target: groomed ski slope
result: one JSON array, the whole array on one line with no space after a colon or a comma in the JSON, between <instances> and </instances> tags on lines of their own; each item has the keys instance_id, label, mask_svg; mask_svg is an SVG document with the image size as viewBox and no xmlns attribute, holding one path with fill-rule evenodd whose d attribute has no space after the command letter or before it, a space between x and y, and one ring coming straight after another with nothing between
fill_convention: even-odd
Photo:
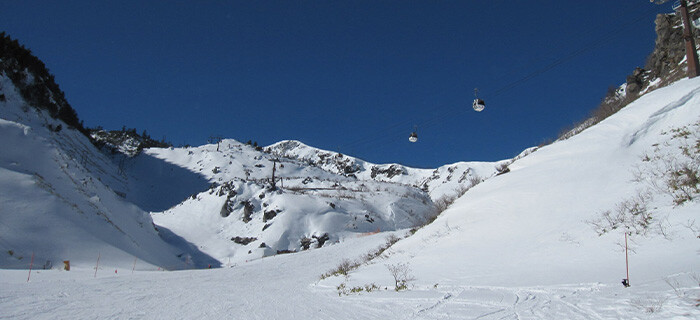
<instances>
[{"instance_id":1,"label":"groomed ski slope","mask_svg":"<svg viewBox=\"0 0 700 320\"><path fill-rule=\"evenodd\" d=\"M625 277L625 259L619 243L625 239L620 231L599 237L587 222L625 198L634 195L642 185L633 182L633 170L656 143L662 143L669 137L660 133L697 122L700 118L700 79L684 80L644 96L615 115L569 140L557 142L511 164L509 173L488 180L469 190L434 222L389 249L386 255L351 272L349 277L332 277L321 281L319 275L337 266L342 259L359 257L383 243L387 234L345 239L336 245L289 255L280 255L216 270L161 272L139 272L98 270L98 278L92 278L94 270L62 271L42 271L26 283L27 270L0 270L0 308L3 316L15 319L135 318L168 319L219 318L257 319L700 319L698 274L700 270L699 241L693 231L682 225L698 217L698 201L674 208L670 199L659 193L651 204L659 218L668 218L670 241L659 236L633 237L630 259L631 288L623 288L619 281ZM415 280L408 291L392 292L394 282L385 265L407 263ZM339 296L335 287L342 282L350 287L374 284L382 288L374 292Z\"/></svg>"}]
</instances>

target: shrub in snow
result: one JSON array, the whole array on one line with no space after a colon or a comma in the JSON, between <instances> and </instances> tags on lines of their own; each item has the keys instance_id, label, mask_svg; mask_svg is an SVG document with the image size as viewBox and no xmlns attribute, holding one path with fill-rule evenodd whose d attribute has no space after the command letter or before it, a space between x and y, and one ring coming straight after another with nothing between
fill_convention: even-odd
<instances>
[{"instance_id":1,"label":"shrub in snow","mask_svg":"<svg viewBox=\"0 0 700 320\"><path fill-rule=\"evenodd\" d=\"M483 180L480 176L476 175L475 175L470 178L469 179L469 188L473 187L477 185L482 182L483 182Z\"/></svg>"},{"instance_id":2,"label":"shrub in snow","mask_svg":"<svg viewBox=\"0 0 700 320\"><path fill-rule=\"evenodd\" d=\"M336 287L339 296L353 294L353 293L370 292L375 291L380 289L380 287L373 283L369 284L365 284L364 286L348 287L347 286L346 282L343 282Z\"/></svg>"},{"instance_id":3,"label":"shrub in snow","mask_svg":"<svg viewBox=\"0 0 700 320\"><path fill-rule=\"evenodd\" d=\"M386 238L385 244L367 253L358 260L351 260L345 259L335 268L321 275L321 280L332 276L338 276L342 275L347 277L351 271L355 270L364 263L368 263L372 260L380 256L389 248L401 239L395 235L392 234ZM319 247L323 245L319 238L313 237L319 240ZM327 238L329 234L325 234L321 237Z\"/></svg>"},{"instance_id":4,"label":"shrub in snow","mask_svg":"<svg viewBox=\"0 0 700 320\"><path fill-rule=\"evenodd\" d=\"M376 249L369 252L363 257L364 261L367 262L371 261L376 258L380 256L387 250L396 243L402 239L393 234L390 234L386 239L385 244L381 246Z\"/></svg>"},{"instance_id":5,"label":"shrub in snow","mask_svg":"<svg viewBox=\"0 0 700 320\"><path fill-rule=\"evenodd\" d=\"M636 181L645 183L654 190L670 195L673 199L674 205L678 206L695 199L700 193L700 120L692 125L670 130L671 138L661 145L656 145L652 155L643 156L643 165L639 167L636 173ZM670 133L662 133L666 135Z\"/></svg>"},{"instance_id":6,"label":"shrub in snow","mask_svg":"<svg viewBox=\"0 0 700 320\"><path fill-rule=\"evenodd\" d=\"M319 236L312 236L317 242L317 248L321 248L325 243L325 242L329 240L330 238L328 233L324 233L323 235Z\"/></svg>"},{"instance_id":7,"label":"shrub in snow","mask_svg":"<svg viewBox=\"0 0 700 320\"><path fill-rule=\"evenodd\" d=\"M333 276L340 276L338 275L348 276L350 271L354 270L362 264L360 262L347 259L343 259L338 266L331 270L321 276L321 280Z\"/></svg>"},{"instance_id":8,"label":"shrub in snow","mask_svg":"<svg viewBox=\"0 0 700 320\"><path fill-rule=\"evenodd\" d=\"M596 218L588 222L598 234L602 235L618 228L623 228L628 232L645 235L652 229L667 238L664 219L655 218L655 213L649 209L649 205L653 198L655 193L670 196L674 205L679 206L687 202L695 200L700 193L700 120L693 125L672 129L670 138L664 143L655 145L652 154L643 156L641 165L637 167L635 174L635 181L642 184L646 187L633 197L623 200L616 204L614 209L604 211ZM694 222L689 222L689 228L695 232Z\"/></svg>"},{"instance_id":9,"label":"shrub in snow","mask_svg":"<svg viewBox=\"0 0 700 320\"><path fill-rule=\"evenodd\" d=\"M649 314L656 313L660 312L663 306L666 302L668 298L636 298L638 299L633 299L629 302L633 307L638 308L644 310L644 312Z\"/></svg>"},{"instance_id":10,"label":"shrub in snow","mask_svg":"<svg viewBox=\"0 0 700 320\"><path fill-rule=\"evenodd\" d=\"M652 213L647 206L652 199L651 193L645 192L640 192L634 197L622 201L617 204L613 210L607 210L602 212L599 217L588 222L600 236L618 228L623 228L629 232L645 235L652 224Z\"/></svg>"},{"instance_id":11,"label":"shrub in snow","mask_svg":"<svg viewBox=\"0 0 700 320\"><path fill-rule=\"evenodd\" d=\"M310 247L312 241L313 240L307 237L302 237L300 240L300 245L303 251L304 250L308 250Z\"/></svg>"},{"instance_id":12,"label":"shrub in snow","mask_svg":"<svg viewBox=\"0 0 700 320\"><path fill-rule=\"evenodd\" d=\"M395 281L395 291L399 291L408 289L408 285L416 279L411 275L411 270L408 263L399 263L392 265L385 265L391 274Z\"/></svg>"}]
</instances>

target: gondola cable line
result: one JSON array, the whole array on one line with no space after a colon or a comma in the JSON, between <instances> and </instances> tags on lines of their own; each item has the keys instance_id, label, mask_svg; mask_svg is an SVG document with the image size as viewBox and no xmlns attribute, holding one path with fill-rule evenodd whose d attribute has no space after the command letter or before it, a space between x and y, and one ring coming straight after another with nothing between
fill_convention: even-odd
<instances>
[{"instance_id":1,"label":"gondola cable line","mask_svg":"<svg viewBox=\"0 0 700 320\"><path fill-rule=\"evenodd\" d=\"M486 97L489 101L516 87L569 61L583 54L600 47L617 38L624 36L624 33L618 32L616 33L608 33L608 35L598 40L593 41L582 47L558 59L543 67L533 71L522 77L501 87ZM398 123L380 131L375 134L366 136L345 145L347 149L351 149L357 146L372 142L375 148L380 144L376 143L392 136L398 136L402 135L403 129L398 129L407 127L405 122ZM430 118L423 122L418 124L423 129L431 127L444 122L445 120L453 117L466 110L463 106L450 108L450 105L445 104L443 105L434 107L439 109L446 108L442 114ZM472 109L477 112L483 111L485 107L484 99L478 98L478 89L475 89L475 98L472 103ZM634 19L618 28L619 29L625 29L631 25L638 23L649 16L649 14L655 12L656 8L650 10L639 17ZM410 139L416 131L414 126L414 130L409 137ZM394 135L385 134L391 131Z\"/></svg>"}]
</instances>

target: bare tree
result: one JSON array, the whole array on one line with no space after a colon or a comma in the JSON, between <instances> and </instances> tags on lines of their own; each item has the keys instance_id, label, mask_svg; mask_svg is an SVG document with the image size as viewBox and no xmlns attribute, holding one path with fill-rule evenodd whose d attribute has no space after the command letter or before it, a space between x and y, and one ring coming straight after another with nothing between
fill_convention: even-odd
<instances>
[{"instance_id":1,"label":"bare tree","mask_svg":"<svg viewBox=\"0 0 700 320\"><path fill-rule=\"evenodd\" d=\"M408 289L409 282L415 281L415 278L412 276L410 267L409 267L408 263L398 263L394 265L385 265L392 275L395 281L395 291L399 291Z\"/></svg>"}]
</instances>

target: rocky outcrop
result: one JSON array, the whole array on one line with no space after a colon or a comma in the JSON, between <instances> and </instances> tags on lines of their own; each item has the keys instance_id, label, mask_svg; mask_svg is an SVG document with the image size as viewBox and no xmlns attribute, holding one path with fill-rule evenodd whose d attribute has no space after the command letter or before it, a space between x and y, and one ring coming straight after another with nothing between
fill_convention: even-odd
<instances>
[{"instance_id":1,"label":"rocky outcrop","mask_svg":"<svg viewBox=\"0 0 700 320\"><path fill-rule=\"evenodd\" d=\"M648 72L645 82L639 83L640 78L637 69L628 79L628 83L627 92L636 93L638 89L641 89L649 85L649 81L656 79L661 79L661 86L668 84L685 76L686 64L684 61L686 55L683 37L683 27L682 20L679 14L675 13L669 14L659 14L655 20L657 36L654 49L648 58L644 70ZM690 1L689 6L691 21L700 18L700 2L696 1ZM696 43L700 42L700 32L691 27Z\"/></svg>"}]
</instances>

